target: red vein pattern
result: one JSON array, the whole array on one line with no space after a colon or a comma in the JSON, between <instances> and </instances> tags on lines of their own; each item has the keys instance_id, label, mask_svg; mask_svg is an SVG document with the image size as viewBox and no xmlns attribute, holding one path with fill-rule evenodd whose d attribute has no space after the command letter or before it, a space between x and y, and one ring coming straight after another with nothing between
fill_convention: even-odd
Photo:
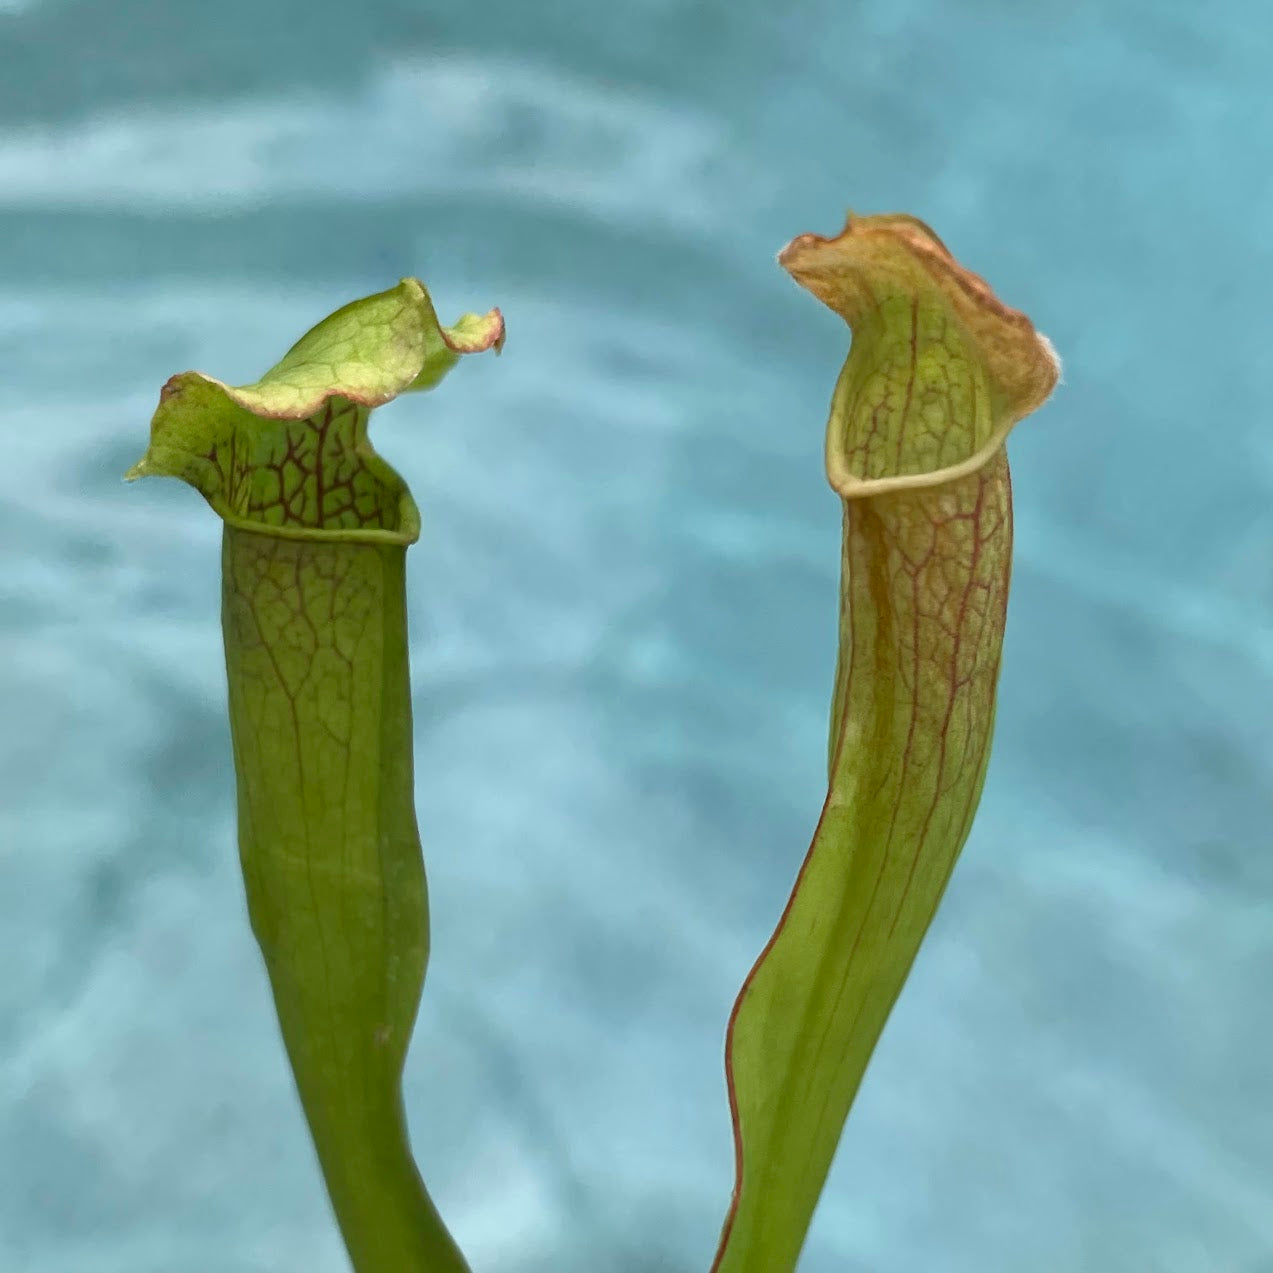
<instances>
[{"instance_id":1,"label":"red vein pattern","mask_svg":"<svg viewBox=\"0 0 1273 1273\"><path fill-rule=\"evenodd\" d=\"M234 430L211 446L204 457L220 475L220 484L229 505L241 519L264 526L330 530L398 529L402 483L383 461L370 464L363 448L370 409L334 396L313 416L297 420L258 420L250 429Z\"/></svg>"},{"instance_id":2,"label":"red vein pattern","mask_svg":"<svg viewBox=\"0 0 1273 1273\"><path fill-rule=\"evenodd\" d=\"M738 997L727 1043L727 1070L736 1138L736 1194L715 1266L768 1272L794 1265L790 1234L802 1236L817 1192L797 1187L798 1179L821 1182L830 1166L845 1115L949 878L972 821L988 759L1011 559L1011 507L1006 458L1001 452L985 469L942 488L845 502L843 549L847 627L831 790L787 908ZM740 1247L765 1253L762 1261L724 1265L730 1228L739 1216L755 1230ZM739 1106L738 1090L766 1094L763 1113L749 1118ZM828 953L815 967L800 956L814 944ZM738 1031L739 1016L751 1010L751 1031ZM748 1164L772 1164L776 1175Z\"/></svg>"}]
</instances>

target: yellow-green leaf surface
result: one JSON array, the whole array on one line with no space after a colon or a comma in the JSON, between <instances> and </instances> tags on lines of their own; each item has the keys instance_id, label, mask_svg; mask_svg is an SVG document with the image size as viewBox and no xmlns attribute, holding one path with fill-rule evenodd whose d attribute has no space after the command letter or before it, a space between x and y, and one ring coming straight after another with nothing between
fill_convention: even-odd
<instances>
[{"instance_id":1,"label":"yellow-green leaf surface","mask_svg":"<svg viewBox=\"0 0 1273 1273\"><path fill-rule=\"evenodd\" d=\"M461 354L501 346L504 325L498 311L441 328L423 285L410 278L391 290L348 305L311 330L256 384L235 388L193 371L175 377L163 388L146 455L128 474L178 476L197 488L223 519L222 615L238 802L239 846L251 922L267 965L284 1041L336 1215L357 1273L461 1273L467 1266L430 1202L411 1155L400 1096L401 1074L424 980L429 941L426 883L414 811L411 714L404 585L406 547L418 536L419 516L405 483L372 449L366 435L370 410L403 392L435 385Z\"/></svg>"},{"instance_id":2,"label":"yellow-green leaf surface","mask_svg":"<svg viewBox=\"0 0 1273 1273\"><path fill-rule=\"evenodd\" d=\"M853 344L833 395L827 437L827 475L843 502L840 640L831 711L828 793L813 840L776 929L742 987L727 1029L726 1066L736 1151L735 1186L713 1273L785 1273L794 1268L852 1101L972 824L988 763L1011 564L1012 510L1005 440L1012 426L1046 399L1059 376L1056 355L1025 316L1001 304L983 281L960 266L932 231L911 216L854 217L836 238L801 235L778 258L794 278L850 324Z\"/></svg>"}]
</instances>

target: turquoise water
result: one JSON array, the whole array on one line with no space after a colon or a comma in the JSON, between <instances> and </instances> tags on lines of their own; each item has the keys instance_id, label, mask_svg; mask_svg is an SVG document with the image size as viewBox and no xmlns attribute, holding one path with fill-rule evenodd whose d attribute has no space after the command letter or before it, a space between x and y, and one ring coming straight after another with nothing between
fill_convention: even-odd
<instances>
[{"instance_id":1,"label":"turquoise water","mask_svg":"<svg viewBox=\"0 0 1273 1273\"><path fill-rule=\"evenodd\" d=\"M419 4L0 0L0 379L6 403L0 498L0 1270L40 1273L337 1273L346 1267L296 1107L240 895L217 617L217 522L176 483L123 487L163 379L186 366L249 381L322 313L411 272L427 279L445 315L501 304L511 333L504 357L463 366L440 394L385 410L376 442L414 485L426 530L410 559L420 810L436 910L434 957L406 1087L418 1154L476 1273L705 1271L730 1188L731 1156L720 1052L732 994L775 920L819 808L835 622L839 510L821 475L822 424L846 333L772 263L793 233L837 229L845 209L915 212L1053 339L1067 361L1065 386L1012 440L1019 541L995 755L981 814L938 920L873 1063L805 1251L804 1273L1261 1273L1273 1271L1273 1029L1267 1001L1273 946L1273 454L1266 411L1273 246L1272 14L1267 4L872 0L868 3Z\"/></svg>"}]
</instances>

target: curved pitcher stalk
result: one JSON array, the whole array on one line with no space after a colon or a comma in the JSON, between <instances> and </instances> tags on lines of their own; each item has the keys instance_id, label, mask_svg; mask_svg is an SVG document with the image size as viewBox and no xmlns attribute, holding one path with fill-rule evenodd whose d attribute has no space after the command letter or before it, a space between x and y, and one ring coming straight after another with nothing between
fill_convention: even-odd
<instances>
[{"instance_id":1,"label":"curved pitcher stalk","mask_svg":"<svg viewBox=\"0 0 1273 1273\"><path fill-rule=\"evenodd\" d=\"M1055 353L1024 315L1001 304L982 280L960 266L930 228L910 216L851 217L838 237L799 236L778 257L794 278L850 324L853 343L831 401L825 456L830 483L843 502L842 573L838 662L832 694L828 793L814 837L777 928L743 985L728 1026L726 1067L736 1152L736 1183L713 1268L716 1273L785 1273L794 1267L853 1098L972 825L988 763L1011 565L1012 509L1005 439L1014 424L1046 400L1059 376Z\"/></svg>"}]
</instances>

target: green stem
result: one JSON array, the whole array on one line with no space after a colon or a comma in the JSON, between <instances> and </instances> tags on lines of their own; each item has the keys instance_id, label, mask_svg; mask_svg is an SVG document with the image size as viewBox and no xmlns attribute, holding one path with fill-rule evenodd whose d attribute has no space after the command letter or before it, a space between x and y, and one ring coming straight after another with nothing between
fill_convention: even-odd
<instances>
[{"instance_id":1,"label":"green stem","mask_svg":"<svg viewBox=\"0 0 1273 1273\"><path fill-rule=\"evenodd\" d=\"M335 539L279 538L227 526L223 538L223 616L231 724L238 778L239 840L250 915L271 979L282 1033L336 1215L357 1273L448 1273L468 1268L428 1197L410 1153L400 1094L401 1073L424 979L428 950L427 891L414 810L411 713L404 590L405 547Z\"/></svg>"}]
</instances>

